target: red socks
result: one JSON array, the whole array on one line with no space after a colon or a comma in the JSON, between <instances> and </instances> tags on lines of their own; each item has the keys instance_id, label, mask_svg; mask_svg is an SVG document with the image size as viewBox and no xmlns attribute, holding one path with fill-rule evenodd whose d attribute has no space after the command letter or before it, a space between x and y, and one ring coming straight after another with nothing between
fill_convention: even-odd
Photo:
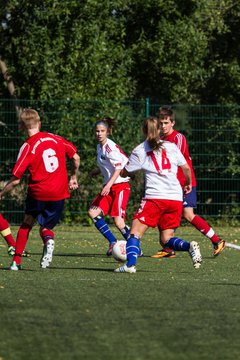
<instances>
[{"instance_id":1,"label":"red socks","mask_svg":"<svg viewBox=\"0 0 240 360\"><path fill-rule=\"evenodd\" d=\"M220 241L219 237L216 235L214 231L204 219L197 215L195 215L195 216L191 222L192 225L203 234L207 237L214 243L216 243Z\"/></svg>"},{"instance_id":2,"label":"red socks","mask_svg":"<svg viewBox=\"0 0 240 360\"><path fill-rule=\"evenodd\" d=\"M13 262L14 260L18 266L21 262L21 256L26 246L27 241L29 236L29 234L32 228L31 226L25 223L23 223L19 229L18 232L16 242L15 250L15 254L13 258Z\"/></svg>"},{"instance_id":3,"label":"red socks","mask_svg":"<svg viewBox=\"0 0 240 360\"><path fill-rule=\"evenodd\" d=\"M45 245L46 243L49 239L54 239L54 235L53 231L52 231L49 229L43 228L45 229L40 229L40 235Z\"/></svg>"},{"instance_id":4,"label":"red socks","mask_svg":"<svg viewBox=\"0 0 240 360\"><path fill-rule=\"evenodd\" d=\"M0 232L2 236L3 236L6 241L8 245L8 246L12 246L15 247L15 241L11 233L11 232L8 221L0 214Z\"/></svg>"}]
</instances>

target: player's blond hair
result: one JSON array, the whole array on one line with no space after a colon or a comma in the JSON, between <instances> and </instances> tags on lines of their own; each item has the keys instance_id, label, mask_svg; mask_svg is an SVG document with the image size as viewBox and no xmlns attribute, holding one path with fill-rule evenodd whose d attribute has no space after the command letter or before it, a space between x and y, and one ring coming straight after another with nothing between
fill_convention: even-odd
<instances>
[{"instance_id":1,"label":"player's blond hair","mask_svg":"<svg viewBox=\"0 0 240 360\"><path fill-rule=\"evenodd\" d=\"M162 142L160 139L160 126L159 119L156 117L151 117L151 116L147 118L144 121L142 129L146 140L147 140L149 145L152 150L157 150L161 148L162 146Z\"/></svg>"},{"instance_id":2,"label":"player's blond hair","mask_svg":"<svg viewBox=\"0 0 240 360\"><path fill-rule=\"evenodd\" d=\"M22 126L28 129L30 129L36 127L36 123L37 125L40 121L40 118L38 113L36 110L32 109L23 109L22 113L20 115L20 122Z\"/></svg>"}]
</instances>

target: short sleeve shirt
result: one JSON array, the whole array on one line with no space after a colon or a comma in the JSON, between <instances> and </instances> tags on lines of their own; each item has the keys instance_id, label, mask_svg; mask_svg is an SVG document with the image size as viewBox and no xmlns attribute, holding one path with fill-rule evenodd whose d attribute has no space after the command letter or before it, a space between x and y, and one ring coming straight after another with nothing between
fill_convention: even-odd
<instances>
[{"instance_id":1,"label":"short sleeve shirt","mask_svg":"<svg viewBox=\"0 0 240 360\"><path fill-rule=\"evenodd\" d=\"M141 170L144 172L145 180L145 199L156 199L177 200L182 201L182 189L176 175L179 166L185 165L186 161L182 154L175 144L166 141L164 141L161 149L152 151L149 146L147 140L135 148L131 154L128 162L125 168L129 173Z\"/></svg>"},{"instance_id":2,"label":"short sleeve shirt","mask_svg":"<svg viewBox=\"0 0 240 360\"><path fill-rule=\"evenodd\" d=\"M185 136L179 132L176 131L176 130L172 130L174 131L169 135L165 136L164 139L165 141L169 141L176 144L179 149L185 158L191 170L192 180L192 186L196 186L196 179L192 163L192 160L190 156L187 141ZM183 172L181 168L179 168L177 174L178 179L182 187L184 187L186 180L185 182L185 177Z\"/></svg>"},{"instance_id":3,"label":"short sleeve shirt","mask_svg":"<svg viewBox=\"0 0 240 360\"><path fill-rule=\"evenodd\" d=\"M128 158L118 145L113 141L111 139L107 139L107 141L102 147L98 143L97 150L97 162L103 176L104 180L104 184L106 184L110 179L115 171L116 170L123 169L128 160ZM121 183L129 181L129 177L125 178L118 176L114 183L115 184Z\"/></svg>"},{"instance_id":4,"label":"short sleeve shirt","mask_svg":"<svg viewBox=\"0 0 240 360\"><path fill-rule=\"evenodd\" d=\"M16 163L12 172L15 177L20 178L27 169L30 173L28 185L28 194L33 198L37 200L48 201L57 201L70 197L68 186L68 176L66 164L66 156L71 159L76 152L76 147L71 143L59 136L49 133L39 132L32 136L21 146Z\"/></svg>"}]
</instances>

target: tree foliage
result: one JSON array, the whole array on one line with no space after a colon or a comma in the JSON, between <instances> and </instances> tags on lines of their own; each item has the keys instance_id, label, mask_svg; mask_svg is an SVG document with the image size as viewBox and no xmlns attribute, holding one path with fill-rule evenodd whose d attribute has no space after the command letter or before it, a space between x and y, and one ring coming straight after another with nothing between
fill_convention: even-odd
<instances>
[{"instance_id":1,"label":"tree foliage","mask_svg":"<svg viewBox=\"0 0 240 360\"><path fill-rule=\"evenodd\" d=\"M39 98L124 99L149 97L153 100L168 103L210 103L238 102L240 87L239 47L240 3L236 0L101 0L71 0L65 1L53 0L6 0L1 2L0 13L1 26L0 37L0 56L5 61L16 88L17 96L23 98ZM1 96L7 97L7 93L2 81L0 85Z\"/></svg>"}]
</instances>

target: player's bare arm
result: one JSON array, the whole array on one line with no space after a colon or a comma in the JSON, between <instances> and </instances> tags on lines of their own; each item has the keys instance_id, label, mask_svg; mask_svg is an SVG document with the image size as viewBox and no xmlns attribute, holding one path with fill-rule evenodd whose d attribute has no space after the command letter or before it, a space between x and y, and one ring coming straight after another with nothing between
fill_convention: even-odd
<instances>
[{"instance_id":1,"label":"player's bare arm","mask_svg":"<svg viewBox=\"0 0 240 360\"><path fill-rule=\"evenodd\" d=\"M12 189L20 183L20 179L16 178L18 177L12 176L8 182L6 184L0 193L0 199L2 199L6 193L10 192Z\"/></svg>"},{"instance_id":2,"label":"player's bare arm","mask_svg":"<svg viewBox=\"0 0 240 360\"><path fill-rule=\"evenodd\" d=\"M117 179L121 172L121 169L116 169L118 170L115 170L113 174L107 183L103 188L101 192L101 195L104 196L109 194L110 190L116 179Z\"/></svg>"},{"instance_id":3,"label":"player's bare arm","mask_svg":"<svg viewBox=\"0 0 240 360\"><path fill-rule=\"evenodd\" d=\"M77 177L80 164L80 158L78 154L76 152L71 160L72 160L71 176L69 182L69 188L72 190L76 190L78 188L78 184Z\"/></svg>"},{"instance_id":4,"label":"player's bare arm","mask_svg":"<svg viewBox=\"0 0 240 360\"><path fill-rule=\"evenodd\" d=\"M191 192L192 190L192 181L191 170L188 164L186 164L180 167L182 168L185 178L186 178L186 182L184 187L183 189L185 194L187 194Z\"/></svg>"}]
</instances>

